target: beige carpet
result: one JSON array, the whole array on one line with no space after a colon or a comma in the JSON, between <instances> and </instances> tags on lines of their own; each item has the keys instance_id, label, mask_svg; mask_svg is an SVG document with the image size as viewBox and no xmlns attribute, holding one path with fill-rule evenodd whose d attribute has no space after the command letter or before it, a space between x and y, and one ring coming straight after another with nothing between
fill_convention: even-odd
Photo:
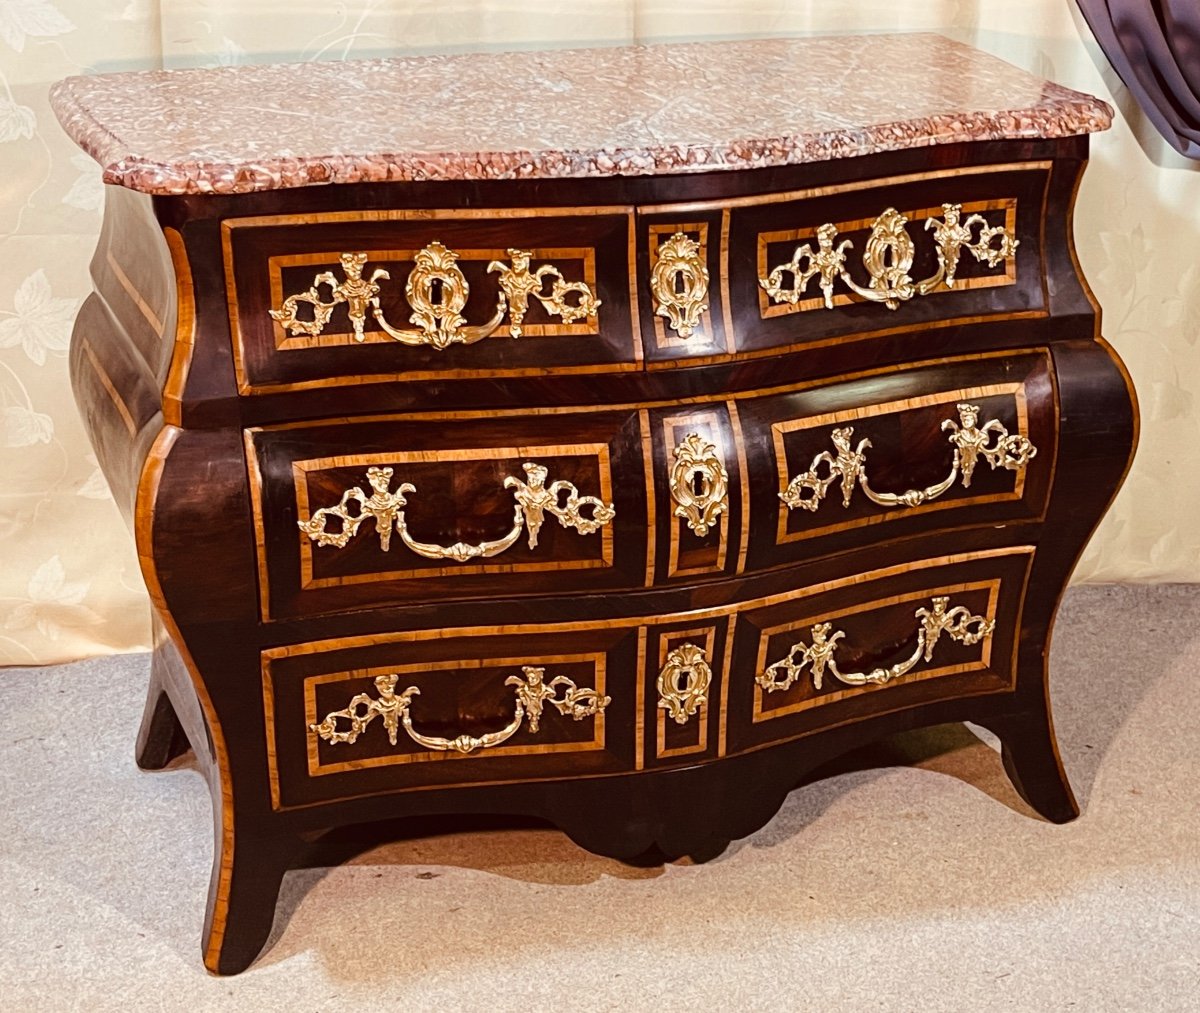
<instances>
[{"instance_id":1,"label":"beige carpet","mask_svg":"<svg viewBox=\"0 0 1200 1013\"><path fill-rule=\"evenodd\" d=\"M775 1011L1199 1010L1200 983L1200 587L1084 587L1068 595L1052 652L1053 695L1063 754L1085 813L1074 825L1055 827L1031 815L1010 790L993 749L960 725L907 735L855 755L838 773L794 792L773 823L708 864L637 869L585 854L552 830L522 829L449 835L388 844L344 866L288 874L269 952L239 978L217 979L202 970L198 940L211 853L209 799L190 758L157 775L138 772L131 755L149 663L146 656L99 660L53 669L0 671L0 796L7 816L0 848L0 1010L206 1010Z\"/></svg>"}]
</instances>

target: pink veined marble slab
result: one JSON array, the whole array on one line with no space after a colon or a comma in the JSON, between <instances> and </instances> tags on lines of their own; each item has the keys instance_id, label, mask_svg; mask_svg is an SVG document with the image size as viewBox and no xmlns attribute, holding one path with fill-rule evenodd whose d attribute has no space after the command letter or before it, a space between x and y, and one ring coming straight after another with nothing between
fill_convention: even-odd
<instances>
[{"instance_id":1,"label":"pink veined marble slab","mask_svg":"<svg viewBox=\"0 0 1200 1013\"><path fill-rule=\"evenodd\" d=\"M376 181L535 178L686 173L803 163L935 144L1002 139L1049 138L1107 129L1113 110L1099 99L1047 82L989 55L934 34L906 34L681 44L127 73L69 78L52 87L51 104L68 134L104 167L104 181L153 194L238 193L320 184Z\"/></svg>"}]
</instances>

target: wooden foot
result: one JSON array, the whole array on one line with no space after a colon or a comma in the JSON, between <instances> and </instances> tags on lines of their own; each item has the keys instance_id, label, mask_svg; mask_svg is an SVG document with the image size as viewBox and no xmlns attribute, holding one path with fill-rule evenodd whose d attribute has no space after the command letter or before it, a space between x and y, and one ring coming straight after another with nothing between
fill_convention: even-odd
<instances>
[{"instance_id":1,"label":"wooden foot","mask_svg":"<svg viewBox=\"0 0 1200 1013\"><path fill-rule=\"evenodd\" d=\"M695 864L703 864L717 858L726 851L730 843L729 838L717 837L708 839L697 844L693 844L689 850L688 856Z\"/></svg>"},{"instance_id":2,"label":"wooden foot","mask_svg":"<svg viewBox=\"0 0 1200 1013\"><path fill-rule=\"evenodd\" d=\"M234 852L232 835L223 835L227 844L216 857L210 889L203 941L205 966L212 972L221 975L237 974L246 969L260 954L270 938L282 879L298 851L298 844L290 839L239 839Z\"/></svg>"},{"instance_id":3,"label":"wooden foot","mask_svg":"<svg viewBox=\"0 0 1200 1013\"><path fill-rule=\"evenodd\" d=\"M1034 810L1051 822L1066 823L1078 817L1079 808L1061 761L1048 706L1040 711L993 720L986 725L1001 739L1003 765L1018 794Z\"/></svg>"},{"instance_id":4,"label":"wooden foot","mask_svg":"<svg viewBox=\"0 0 1200 1013\"><path fill-rule=\"evenodd\" d=\"M147 771L161 770L191 747L172 704L168 697L158 670L157 661L152 666L150 681L144 713L137 737L135 751L135 761L140 768Z\"/></svg>"}]
</instances>

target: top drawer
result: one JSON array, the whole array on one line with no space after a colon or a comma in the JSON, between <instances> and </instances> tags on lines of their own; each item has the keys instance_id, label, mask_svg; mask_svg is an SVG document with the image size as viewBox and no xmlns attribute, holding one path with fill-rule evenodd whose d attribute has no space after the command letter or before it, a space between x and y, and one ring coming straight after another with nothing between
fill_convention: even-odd
<instances>
[{"instance_id":1,"label":"top drawer","mask_svg":"<svg viewBox=\"0 0 1200 1013\"><path fill-rule=\"evenodd\" d=\"M896 177L676 207L643 208L639 222L648 279L664 245L663 236L684 236L689 259L678 258L673 285L649 285L640 306L649 368L777 353L946 324L1046 315L1041 242L1042 206L1051 163L1038 162ZM683 329L672 324L680 312L670 303L689 299L695 311ZM708 281L702 300L695 300L695 276Z\"/></svg>"},{"instance_id":2,"label":"top drawer","mask_svg":"<svg viewBox=\"0 0 1200 1013\"><path fill-rule=\"evenodd\" d=\"M222 244L237 381L241 393L300 389L378 379L467 378L640 369L640 349L632 326L630 276L633 238L632 208L399 210L225 219L222 225Z\"/></svg>"},{"instance_id":3,"label":"top drawer","mask_svg":"<svg viewBox=\"0 0 1200 1013\"><path fill-rule=\"evenodd\" d=\"M242 394L294 390L377 381L467 380L642 371L705 364L790 352L905 333L926 352L923 334L932 327L1047 315L1041 232L1050 162L1032 162L918 174L689 204L623 206L392 210L229 218L222 221L222 243L237 382ZM985 347L991 338L981 331L957 342Z\"/></svg>"}]
</instances>

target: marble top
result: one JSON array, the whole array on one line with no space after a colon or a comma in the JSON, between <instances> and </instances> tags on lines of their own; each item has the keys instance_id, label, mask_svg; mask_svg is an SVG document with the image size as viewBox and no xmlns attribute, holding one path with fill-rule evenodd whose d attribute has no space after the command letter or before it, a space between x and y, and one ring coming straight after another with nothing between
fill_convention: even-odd
<instances>
[{"instance_id":1,"label":"marble top","mask_svg":"<svg viewBox=\"0 0 1200 1013\"><path fill-rule=\"evenodd\" d=\"M528 52L493 53L99 75L61 80L51 90L52 105L66 132L103 166L105 182L155 194L241 193L327 183L403 180L464 180L690 173L803 163L936 144L1000 139L1049 138L1103 130L1111 124L1112 109L1100 99L1048 82L984 53L934 34L906 34L759 40Z\"/></svg>"}]
</instances>

